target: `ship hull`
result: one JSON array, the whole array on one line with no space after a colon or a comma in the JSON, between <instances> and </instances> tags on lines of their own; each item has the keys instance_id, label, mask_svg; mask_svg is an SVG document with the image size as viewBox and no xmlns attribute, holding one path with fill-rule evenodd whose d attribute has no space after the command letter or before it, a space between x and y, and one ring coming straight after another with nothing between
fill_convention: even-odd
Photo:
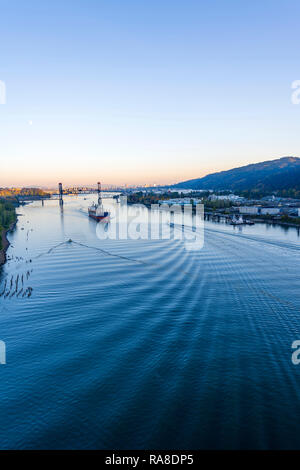
<instances>
[{"instance_id":1,"label":"ship hull","mask_svg":"<svg viewBox=\"0 0 300 470\"><path fill-rule=\"evenodd\" d=\"M91 218L99 222L102 221L108 221L109 219L109 214L106 214L99 216L90 213L89 216Z\"/></svg>"}]
</instances>

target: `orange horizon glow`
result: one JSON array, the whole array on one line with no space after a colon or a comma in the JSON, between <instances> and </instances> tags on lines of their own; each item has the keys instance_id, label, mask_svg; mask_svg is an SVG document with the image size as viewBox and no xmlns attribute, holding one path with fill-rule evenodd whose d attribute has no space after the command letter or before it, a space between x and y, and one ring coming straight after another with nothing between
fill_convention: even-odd
<instances>
[{"instance_id":1,"label":"orange horizon glow","mask_svg":"<svg viewBox=\"0 0 300 470\"><path fill-rule=\"evenodd\" d=\"M80 177L76 174L65 174L61 172L53 173L45 172L45 175L29 173L29 174L16 175L13 170L7 171L5 175L0 175L0 187L22 187L39 186L51 188L57 186L60 181L65 186L87 186L96 184L99 179L103 186L150 185L169 185L176 184L180 182L204 176L215 171L215 170L208 168L199 171L196 175L194 171L184 173L179 171L174 171L171 173L166 171L161 173L159 178L156 173L150 174L147 171L138 173L133 175L128 172L128 174L117 175L107 171L97 171L92 175L88 172L83 170Z\"/></svg>"},{"instance_id":2,"label":"orange horizon glow","mask_svg":"<svg viewBox=\"0 0 300 470\"><path fill-rule=\"evenodd\" d=\"M145 164L145 171L141 168L130 171L130 167L126 170L115 172L108 168L102 169L95 168L93 173L87 169L83 169L76 168L67 171L66 168L57 168L57 170L46 166L43 172L41 168L35 168L35 170L27 170L23 168L22 172L17 171L13 168L6 167L5 171L2 171L0 177L0 187L33 187L56 188L59 182L62 182L65 187L82 186L91 186L96 184L99 179L104 187L120 186L169 185L203 177L209 174L228 170L253 163L258 163L257 158L253 161L248 161L237 164L229 163L212 167L207 165L197 169L189 169L189 171L177 164L177 168L169 168L163 167L159 170L148 168ZM272 158L262 158L258 161L272 160L284 155L280 155Z\"/></svg>"}]
</instances>

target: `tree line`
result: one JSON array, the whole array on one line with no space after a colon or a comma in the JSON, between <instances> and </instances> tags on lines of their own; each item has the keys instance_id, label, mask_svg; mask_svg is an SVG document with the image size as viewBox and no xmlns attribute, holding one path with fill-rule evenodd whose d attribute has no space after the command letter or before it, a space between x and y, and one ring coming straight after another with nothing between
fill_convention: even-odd
<instances>
[{"instance_id":1,"label":"tree line","mask_svg":"<svg viewBox=\"0 0 300 470\"><path fill-rule=\"evenodd\" d=\"M10 227L10 226L16 219L16 214L15 207L12 202L7 201L3 199L0 199L0 249L2 249L2 232Z\"/></svg>"}]
</instances>

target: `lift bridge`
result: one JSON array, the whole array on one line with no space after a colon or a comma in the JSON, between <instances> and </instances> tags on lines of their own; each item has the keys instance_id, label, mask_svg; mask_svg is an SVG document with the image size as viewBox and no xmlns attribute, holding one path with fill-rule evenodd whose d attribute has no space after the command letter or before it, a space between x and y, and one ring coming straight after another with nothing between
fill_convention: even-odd
<instances>
[{"instance_id":1,"label":"lift bridge","mask_svg":"<svg viewBox=\"0 0 300 470\"><path fill-rule=\"evenodd\" d=\"M66 195L71 195L86 194L84 195L93 194L98 194L98 198L101 197L102 199L111 198L111 195L107 194L105 194L105 192L110 193L114 192L115 191L104 190L104 194L103 193L100 182L97 183L97 188L81 187L75 187L63 189L63 187L62 183L58 183L58 194L54 194L51 199L59 199L63 204L63 196Z\"/></svg>"}]
</instances>

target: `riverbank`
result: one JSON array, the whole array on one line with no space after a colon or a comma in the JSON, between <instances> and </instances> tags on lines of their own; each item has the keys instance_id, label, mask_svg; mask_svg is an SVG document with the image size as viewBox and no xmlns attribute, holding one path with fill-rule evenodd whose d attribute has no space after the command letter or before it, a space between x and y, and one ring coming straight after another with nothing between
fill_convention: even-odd
<instances>
[{"instance_id":1,"label":"riverbank","mask_svg":"<svg viewBox=\"0 0 300 470\"><path fill-rule=\"evenodd\" d=\"M279 219L267 218L250 217L249 214L247 218L255 223L270 225L275 226L280 226L300 229L300 223L294 223L290 221L284 221ZM232 213L230 214L222 212L213 212L205 209L204 212L204 216L207 217L227 218L227 221L231 219L233 215ZM138 203L127 201L127 205L141 204L150 209L151 209L152 204L147 202L142 203ZM192 209L194 215L196 212L196 206L192 205ZM186 206L181 206L182 210ZM165 203L168 204L168 200L166 200Z\"/></svg>"},{"instance_id":2,"label":"riverbank","mask_svg":"<svg viewBox=\"0 0 300 470\"><path fill-rule=\"evenodd\" d=\"M7 234L14 229L16 225L16 221L14 221L10 226L8 229L3 229L0 236L1 240L0 259L0 268L6 261L6 252L10 245L10 242L8 241Z\"/></svg>"},{"instance_id":3,"label":"riverbank","mask_svg":"<svg viewBox=\"0 0 300 470\"><path fill-rule=\"evenodd\" d=\"M279 226L292 227L300 229L300 224L290 222L286 222L278 220L268 219L261 219L253 218L252 220L256 223L263 223L268 225L272 225L276 226L277 225Z\"/></svg>"},{"instance_id":4,"label":"riverbank","mask_svg":"<svg viewBox=\"0 0 300 470\"><path fill-rule=\"evenodd\" d=\"M16 223L17 219L16 209L17 205L16 201L12 201L4 198L0 198L0 265L4 264L6 260L6 252L9 246L9 242L7 237L7 233L13 229Z\"/></svg>"}]
</instances>

